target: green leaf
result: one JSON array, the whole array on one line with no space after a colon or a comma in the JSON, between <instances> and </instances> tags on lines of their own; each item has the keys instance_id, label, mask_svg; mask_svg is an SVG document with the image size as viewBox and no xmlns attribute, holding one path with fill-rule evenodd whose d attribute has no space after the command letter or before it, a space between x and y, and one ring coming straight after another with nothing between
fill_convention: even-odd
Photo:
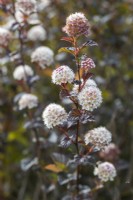
<instances>
[{"instance_id":1,"label":"green leaf","mask_svg":"<svg viewBox=\"0 0 133 200\"><path fill-rule=\"evenodd\" d=\"M75 55L75 48L73 47L63 47L58 50L59 53L64 52L69 53Z\"/></svg>"}]
</instances>

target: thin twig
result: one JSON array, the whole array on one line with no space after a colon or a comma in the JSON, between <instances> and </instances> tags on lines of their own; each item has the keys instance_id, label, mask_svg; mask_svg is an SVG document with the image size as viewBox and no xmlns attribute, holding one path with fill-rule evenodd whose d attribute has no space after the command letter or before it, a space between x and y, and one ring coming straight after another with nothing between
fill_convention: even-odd
<instances>
[{"instance_id":1,"label":"thin twig","mask_svg":"<svg viewBox=\"0 0 133 200\"><path fill-rule=\"evenodd\" d=\"M78 75L79 85L79 89L78 89L80 93L80 79L81 81L80 72L80 68L79 57L78 53L79 55L77 44L77 40L78 39L74 38L74 43L75 53L75 57L77 69ZM76 140L76 145L77 153L79 156L79 147L78 143L79 133L79 120L77 121L77 125ZM77 168L76 172L77 171L76 186L77 194L78 196L79 190L79 173L80 167L78 164ZM77 109L79 109L79 105L77 103Z\"/></svg>"}]
</instances>

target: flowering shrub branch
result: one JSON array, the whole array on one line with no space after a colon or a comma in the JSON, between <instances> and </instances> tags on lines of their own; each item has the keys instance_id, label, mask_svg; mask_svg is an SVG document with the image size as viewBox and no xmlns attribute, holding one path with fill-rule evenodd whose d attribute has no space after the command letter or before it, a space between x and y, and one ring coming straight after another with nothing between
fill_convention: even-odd
<instances>
[{"instance_id":1,"label":"flowering shrub branch","mask_svg":"<svg viewBox=\"0 0 133 200\"><path fill-rule=\"evenodd\" d=\"M51 104L46 107L44 111L42 116L45 124L48 128L53 128L57 126L64 136L61 140L60 145L65 148L70 148L73 144L76 148L76 152L72 150L71 158L69 158L66 164L68 169L74 171L70 175L75 182L75 183L72 187L72 180L66 181L71 189L71 195L70 195L72 199L82 199L86 197L93 192L100 188L103 183L107 181L113 181L116 175L116 170L112 163L106 162L100 163L96 164L95 159L95 153L102 151L109 145L112 139L111 133L104 127L99 127L88 131L88 133L84 136L81 132L82 125L93 122L94 121L94 117L92 112L101 105L102 101L102 94L100 90L95 82L92 78L92 74L90 70L95 67L94 61L86 55L82 55L82 51L85 47L97 45L94 41L90 40L79 46L78 43L81 36L88 36L90 33L90 25L84 14L80 13L76 13L69 16L66 21L66 25L62 30L67 33L68 37L63 37L62 40L71 43L72 47L64 47L59 50L59 52L64 52L69 53L73 55L75 59L75 63L77 71L74 73L73 69L66 65L63 65L54 70L52 74L52 82L57 85L60 85L61 87L60 97L70 99L72 106L72 110L67 114L65 110L62 106L55 104ZM81 186L80 180L82 176L80 169L82 165L90 165L94 166L94 175L98 175L99 181L95 187L91 189L88 186L86 193ZM74 175L76 171L76 176ZM74 168L71 166L74 165ZM48 167L45 168L49 169Z\"/></svg>"}]
</instances>

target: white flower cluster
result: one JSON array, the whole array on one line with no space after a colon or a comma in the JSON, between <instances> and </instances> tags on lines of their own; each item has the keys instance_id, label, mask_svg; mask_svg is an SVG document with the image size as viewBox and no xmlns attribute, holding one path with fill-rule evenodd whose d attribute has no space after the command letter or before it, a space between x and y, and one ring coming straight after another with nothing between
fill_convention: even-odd
<instances>
[{"instance_id":1,"label":"white flower cluster","mask_svg":"<svg viewBox=\"0 0 133 200\"><path fill-rule=\"evenodd\" d=\"M26 81L27 77L33 76L34 73L31 67L27 65L22 66L21 64L20 66L16 67L16 68L13 73L13 75L14 79L18 80L22 80Z\"/></svg>"},{"instance_id":2,"label":"white flower cluster","mask_svg":"<svg viewBox=\"0 0 133 200\"><path fill-rule=\"evenodd\" d=\"M88 87L92 86L97 87L97 86L96 82L92 79L89 78L86 82L84 86L84 87ZM79 85L74 84L73 89L72 91L76 94L78 94L79 90ZM83 85L83 79L81 79L81 88Z\"/></svg>"},{"instance_id":3,"label":"white flower cluster","mask_svg":"<svg viewBox=\"0 0 133 200\"><path fill-rule=\"evenodd\" d=\"M16 8L17 11L21 11L23 13L28 15L36 11L36 0L17 0L15 4Z\"/></svg>"},{"instance_id":4,"label":"white flower cluster","mask_svg":"<svg viewBox=\"0 0 133 200\"><path fill-rule=\"evenodd\" d=\"M92 130L91 130L86 134L84 139L85 141L85 143L86 145L91 144L95 147L100 150L105 148L110 143L112 139L112 135L111 135L110 131L109 131L104 127L100 127L96 128Z\"/></svg>"},{"instance_id":5,"label":"white flower cluster","mask_svg":"<svg viewBox=\"0 0 133 200\"><path fill-rule=\"evenodd\" d=\"M18 10L15 12L15 15L17 22L21 23L26 22L29 24L33 24L33 25L41 23L40 22L40 21L38 17L37 13L33 13L29 15L25 15L25 14Z\"/></svg>"},{"instance_id":6,"label":"white flower cluster","mask_svg":"<svg viewBox=\"0 0 133 200\"><path fill-rule=\"evenodd\" d=\"M37 96L36 96L32 94L23 94L21 98L20 98L18 103L19 107L19 110L22 110L26 108L31 109L35 107L37 107L38 103L38 99Z\"/></svg>"},{"instance_id":7,"label":"white flower cluster","mask_svg":"<svg viewBox=\"0 0 133 200\"><path fill-rule=\"evenodd\" d=\"M54 57L53 59L54 54L52 50L48 47L44 46L40 46L42 47L39 47L32 53L31 57L31 61L36 63L43 69L47 68L46 67L46 66L50 66L53 62Z\"/></svg>"},{"instance_id":8,"label":"white flower cluster","mask_svg":"<svg viewBox=\"0 0 133 200\"><path fill-rule=\"evenodd\" d=\"M81 91L78 96L79 104L83 107L81 108L89 111L92 111L100 106L102 102L102 96L101 92L97 87L93 86L88 86L88 85L87 83L86 87L84 87Z\"/></svg>"},{"instance_id":9,"label":"white flower cluster","mask_svg":"<svg viewBox=\"0 0 133 200\"><path fill-rule=\"evenodd\" d=\"M35 24L40 23L39 19L38 18L37 11L36 13L37 9L36 0L17 0L15 4L16 11L15 13L15 17L17 21L17 22L21 23L25 22L31 24Z\"/></svg>"},{"instance_id":10,"label":"white flower cluster","mask_svg":"<svg viewBox=\"0 0 133 200\"><path fill-rule=\"evenodd\" d=\"M86 82L84 87L88 87L92 86L97 87L97 85L95 81L94 80L89 78Z\"/></svg>"},{"instance_id":11,"label":"white flower cluster","mask_svg":"<svg viewBox=\"0 0 133 200\"><path fill-rule=\"evenodd\" d=\"M57 104L51 103L53 104L49 104L45 109L42 114L42 116L44 123L49 129L55 127L55 126L63 124L63 122L67 120L67 116L68 116L64 108L61 106Z\"/></svg>"},{"instance_id":12,"label":"white flower cluster","mask_svg":"<svg viewBox=\"0 0 133 200\"><path fill-rule=\"evenodd\" d=\"M94 175L97 175L98 177L102 182L113 181L116 176L116 170L113 164L112 164L108 162L104 162L97 165L99 166L95 168L94 171Z\"/></svg>"},{"instance_id":13,"label":"white flower cluster","mask_svg":"<svg viewBox=\"0 0 133 200\"><path fill-rule=\"evenodd\" d=\"M2 27L0 27L0 46L7 46L11 40L12 36L10 32L11 31L9 31L6 29Z\"/></svg>"},{"instance_id":14,"label":"white flower cluster","mask_svg":"<svg viewBox=\"0 0 133 200\"><path fill-rule=\"evenodd\" d=\"M32 41L42 41L46 39L46 30L40 25L38 25L33 27L28 31L27 36L27 38Z\"/></svg>"},{"instance_id":15,"label":"white flower cluster","mask_svg":"<svg viewBox=\"0 0 133 200\"><path fill-rule=\"evenodd\" d=\"M52 79L53 83L58 84L56 85L61 85L63 83L72 83L74 79L75 74L74 73L71 69L71 68L65 65L64 65L62 66L61 66L54 70L52 74Z\"/></svg>"}]
</instances>

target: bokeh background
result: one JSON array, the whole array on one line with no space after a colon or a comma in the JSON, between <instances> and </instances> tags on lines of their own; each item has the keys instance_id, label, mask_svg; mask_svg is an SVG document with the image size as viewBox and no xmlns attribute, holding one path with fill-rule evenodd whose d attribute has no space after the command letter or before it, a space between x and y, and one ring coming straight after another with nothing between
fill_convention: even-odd
<instances>
[{"instance_id":1,"label":"bokeh background","mask_svg":"<svg viewBox=\"0 0 133 200\"><path fill-rule=\"evenodd\" d=\"M69 45L59 39L64 35L62 28L65 24L66 17L75 12L83 12L89 20L91 24L91 34L90 38L98 43L98 47L87 47L86 51L87 55L95 61L96 67L93 71L95 80L103 93L103 104L96 112L96 122L95 126L102 125L107 127L113 133L113 141L118 147L120 152L119 157L116 162L118 176L115 182L110 184L106 184L105 188L96 192L94 199L104 200L108 198L108 200L133 200L133 69L133 1L131 0L48 0L43 0L43 4L38 0L39 12L39 17L43 25L47 32L47 39L43 42L28 42L25 44L28 53L25 56L26 63L30 65L30 54L36 47L42 45L48 46L55 52L55 63L49 68L43 71L37 71L41 78L34 86L33 92L39 97L40 107L35 113L36 118L40 116L45 106L52 102L60 103L59 94L59 88L51 83L51 73L54 68L59 65L64 64L74 67L73 57L64 53L58 54L58 48ZM40 172L39 166L34 165L35 160L36 145L31 141L32 131L25 128L27 119L23 112L18 112L14 101L14 97L21 92L21 87L14 81L12 76L13 68L12 63L5 61L3 50L0 49L0 140L0 200L41 200L46 199L51 200L62 199L66 189L65 186L59 186L57 175L45 170ZM51 156L54 151L59 152L63 151L57 145L58 141L57 136L58 134L56 130L50 131L40 129L40 137L42 138L41 151L41 162L45 165L51 162ZM10 15L0 10L0 24L3 25L10 21ZM17 42L12 45L11 49L16 51ZM69 108L69 106L66 101L61 103ZM81 43L87 41L84 37Z\"/></svg>"}]
</instances>

